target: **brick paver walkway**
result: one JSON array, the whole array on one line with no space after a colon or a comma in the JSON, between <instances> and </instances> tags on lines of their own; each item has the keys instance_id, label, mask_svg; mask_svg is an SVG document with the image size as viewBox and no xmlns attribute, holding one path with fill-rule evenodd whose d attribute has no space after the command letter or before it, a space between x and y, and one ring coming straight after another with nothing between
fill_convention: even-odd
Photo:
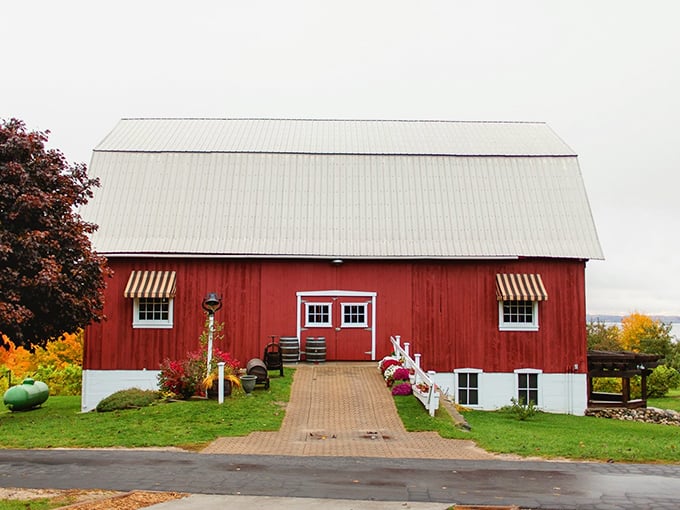
<instances>
[{"instance_id":1,"label":"brick paver walkway","mask_svg":"<svg viewBox=\"0 0 680 510\"><path fill-rule=\"evenodd\" d=\"M472 441L443 439L435 432L408 433L404 428L399 418L391 395L374 363L328 363L324 364L298 364L291 390L291 396L281 428L276 432L256 432L244 437L219 438L204 449L202 453L256 454L263 455L383 457L398 458L469 459L491 459L497 457L475 446Z\"/></svg>"}]
</instances>

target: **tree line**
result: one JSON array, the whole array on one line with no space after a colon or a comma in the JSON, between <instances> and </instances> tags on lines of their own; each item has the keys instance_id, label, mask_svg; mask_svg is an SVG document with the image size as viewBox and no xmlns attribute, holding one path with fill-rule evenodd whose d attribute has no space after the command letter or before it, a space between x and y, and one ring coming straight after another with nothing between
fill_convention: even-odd
<instances>
[{"instance_id":1,"label":"tree line","mask_svg":"<svg viewBox=\"0 0 680 510\"><path fill-rule=\"evenodd\" d=\"M628 351L659 355L663 356L662 364L653 371L648 380L648 396L653 397L664 396L670 389L680 387L680 344L672 333L672 324L653 319L647 315L635 312L624 317L621 321L621 325L596 321L587 323L587 350L615 351ZM603 378L594 381L596 391L620 392L620 380ZM638 381L633 381L633 392L637 391L640 387Z\"/></svg>"}]
</instances>

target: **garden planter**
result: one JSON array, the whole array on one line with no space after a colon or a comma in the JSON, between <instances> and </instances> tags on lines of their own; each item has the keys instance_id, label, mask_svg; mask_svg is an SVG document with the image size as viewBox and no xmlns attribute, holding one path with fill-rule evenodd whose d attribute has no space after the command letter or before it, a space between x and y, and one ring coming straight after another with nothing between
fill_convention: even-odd
<instances>
[{"instance_id":1,"label":"garden planter","mask_svg":"<svg viewBox=\"0 0 680 510\"><path fill-rule=\"evenodd\" d=\"M257 381L257 375L241 375L240 378L243 390L249 396L254 389Z\"/></svg>"},{"instance_id":2,"label":"garden planter","mask_svg":"<svg viewBox=\"0 0 680 510\"><path fill-rule=\"evenodd\" d=\"M212 385L212 386L207 389L207 398L212 399L218 399L219 395L219 390L218 392L219 385L219 381L215 380ZM224 381L224 396L226 397L232 395L232 384L230 380L226 379Z\"/></svg>"}]
</instances>

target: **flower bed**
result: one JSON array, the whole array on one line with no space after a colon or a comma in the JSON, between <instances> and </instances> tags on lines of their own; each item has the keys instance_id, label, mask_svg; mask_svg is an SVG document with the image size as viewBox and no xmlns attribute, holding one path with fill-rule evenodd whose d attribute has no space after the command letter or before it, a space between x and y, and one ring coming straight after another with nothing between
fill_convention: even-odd
<instances>
[{"instance_id":1,"label":"flower bed","mask_svg":"<svg viewBox=\"0 0 680 510\"><path fill-rule=\"evenodd\" d=\"M432 387L421 379L416 383L415 369L404 366L405 360L396 356L392 355L382 358L378 364L378 368L382 373L388 388L392 388L391 391L393 396L400 396L413 395L422 403L432 416L434 413L439 406L439 395L437 391L432 391ZM425 381L431 382L429 378L425 378ZM425 376L421 373L421 378Z\"/></svg>"},{"instance_id":2,"label":"flower bed","mask_svg":"<svg viewBox=\"0 0 680 510\"><path fill-rule=\"evenodd\" d=\"M409 382L410 375L410 371L403 366L403 360L393 356L387 356L378 363L378 367L381 371L388 387ZM401 389L399 394L406 394L404 389Z\"/></svg>"},{"instance_id":3,"label":"flower bed","mask_svg":"<svg viewBox=\"0 0 680 510\"><path fill-rule=\"evenodd\" d=\"M403 382L394 385L392 389L392 396L402 396L411 395L413 391L410 382Z\"/></svg>"},{"instance_id":4,"label":"flower bed","mask_svg":"<svg viewBox=\"0 0 680 510\"><path fill-rule=\"evenodd\" d=\"M186 358L182 360L175 360L165 359L161 364L158 378L159 386L162 392L170 394L187 399L196 394L199 390L206 391L214 385L217 385L218 373L217 362L224 362L225 383L228 379L232 384L240 385L237 375L241 364L228 353L214 348L209 373L207 367L207 353L203 350L188 353Z\"/></svg>"}]
</instances>

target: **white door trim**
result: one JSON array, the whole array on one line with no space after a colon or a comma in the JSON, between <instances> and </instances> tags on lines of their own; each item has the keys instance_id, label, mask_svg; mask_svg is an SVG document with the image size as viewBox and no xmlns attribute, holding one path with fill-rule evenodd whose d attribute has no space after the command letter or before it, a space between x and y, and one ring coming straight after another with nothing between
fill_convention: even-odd
<instances>
[{"instance_id":1,"label":"white door trim","mask_svg":"<svg viewBox=\"0 0 680 510\"><path fill-rule=\"evenodd\" d=\"M302 323L301 318L301 306L304 298L325 296L328 297L371 297L371 324L370 328L371 332L371 360L376 360L376 302L377 292L344 290L319 290L317 291L298 291L296 294L297 298L296 303L297 331L297 339L301 342Z\"/></svg>"}]
</instances>

